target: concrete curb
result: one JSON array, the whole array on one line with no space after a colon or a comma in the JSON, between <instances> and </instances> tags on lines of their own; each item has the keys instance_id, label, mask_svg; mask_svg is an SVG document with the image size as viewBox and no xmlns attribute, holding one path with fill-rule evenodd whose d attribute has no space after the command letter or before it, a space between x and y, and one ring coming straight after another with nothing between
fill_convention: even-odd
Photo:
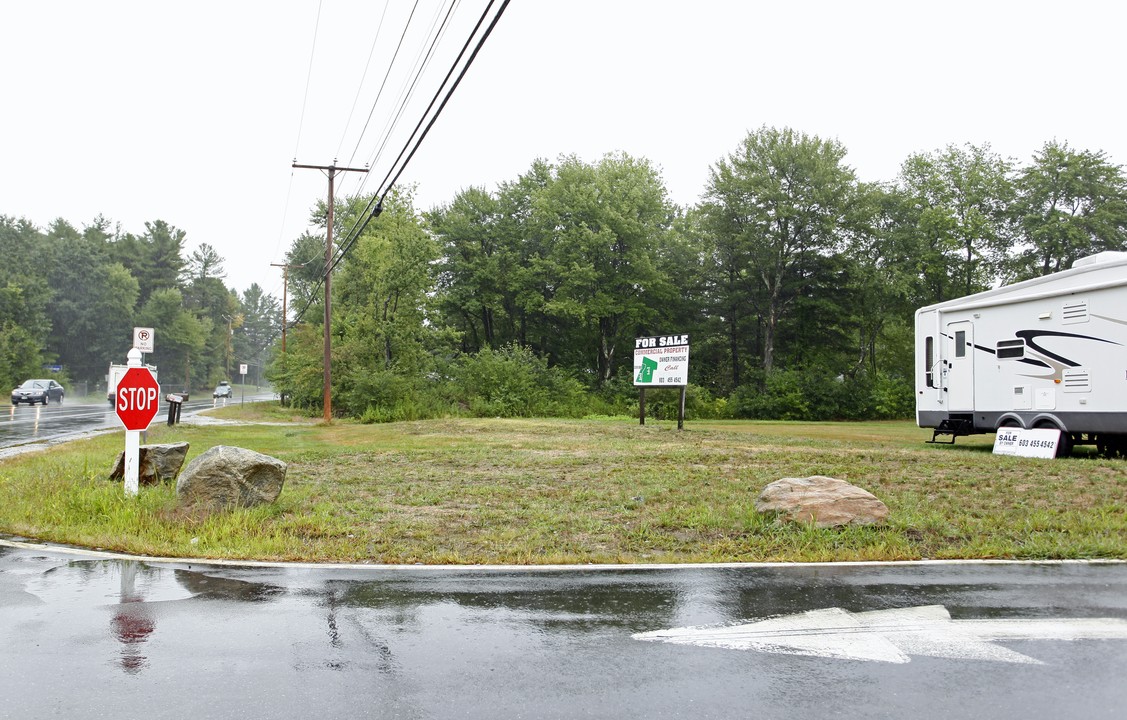
<instances>
[{"instance_id":1,"label":"concrete curb","mask_svg":"<svg viewBox=\"0 0 1127 720\"><path fill-rule=\"evenodd\" d=\"M324 563L239 560L204 558L179 558L133 555L115 552L0 538L0 547L52 553L92 559L130 560L154 564L187 564L225 567L357 570L364 571L444 571L525 572L529 573L569 571L573 572L681 570L696 569L737 569L907 567L955 566L1048 566L1125 565L1127 560L1109 559L1074 560L1014 560L992 559L827 562L781 562L653 564L522 565L397 565L362 563Z\"/></svg>"}]
</instances>

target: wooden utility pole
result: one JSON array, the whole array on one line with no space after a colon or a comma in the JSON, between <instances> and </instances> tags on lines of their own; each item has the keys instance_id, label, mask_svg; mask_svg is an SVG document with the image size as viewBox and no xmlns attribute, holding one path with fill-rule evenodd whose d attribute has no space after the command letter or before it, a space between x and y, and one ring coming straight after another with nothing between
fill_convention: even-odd
<instances>
[{"instance_id":1,"label":"wooden utility pole","mask_svg":"<svg viewBox=\"0 0 1127 720\"><path fill-rule=\"evenodd\" d=\"M271 266L283 268L283 297L282 320L282 349L283 355L286 351L286 331L288 322L287 307L288 277L288 269L301 266L297 265L271 263Z\"/></svg>"},{"instance_id":2,"label":"wooden utility pole","mask_svg":"<svg viewBox=\"0 0 1127 720\"><path fill-rule=\"evenodd\" d=\"M369 172L368 168L337 167L334 163L328 166L298 164L295 159L292 168L323 170L327 172L328 182L327 227L324 278L325 307L324 312L323 402L324 412L323 419L327 422L331 422L331 284L331 271L333 251L332 237L334 218L334 180L336 172Z\"/></svg>"}]
</instances>

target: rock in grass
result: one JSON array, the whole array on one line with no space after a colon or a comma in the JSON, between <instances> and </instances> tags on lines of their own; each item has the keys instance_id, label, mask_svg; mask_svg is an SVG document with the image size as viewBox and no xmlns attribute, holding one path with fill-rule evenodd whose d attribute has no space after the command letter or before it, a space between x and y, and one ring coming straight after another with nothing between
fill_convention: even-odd
<instances>
[{"instance_id":1,"label":"rock in grass","mask_svg":"<svg viewBox=\"0 0 1127 720\"><path fill-rule=\"evenodd\" d=\"M184 463L189 447L187 442L141 445L139 449L139 460L138 473L140 485L154 485L163 480L174 480ZM124 451L118 455L110 475L109 480L122 480L124 476Z\"/></svg>"},{"instance_id":2,"label":"rock in grass","mask_svg":"<svg viewBox=\"0 0 1127 720\"><path fill-rule=\"evenodd\" d=\"M260 504L274 502L280 494L284 483L287 465L280 460L251 450L230 446L215 446L193 459L180 475L177 484L177 493L182 505L209 507L213 509L228 509L238 507L252 507Z\"/></svg>"},{"instance_id":3,"label":"rock in grass","mask_svg":"<svg viewBox=\"0 0 1127 720\"><path fill-rule=\"evenodd\" d=\"M812 522L818 527L829 527L851 524L864 525L881 524L887 519L889 512L887 506L872 494L847 482L826 476L813 476L805 478L785 478L771 483L765 487L756 500L756 510L761 513L776 513L788 520L806 523Z\"/></svg>"}]
</instances>

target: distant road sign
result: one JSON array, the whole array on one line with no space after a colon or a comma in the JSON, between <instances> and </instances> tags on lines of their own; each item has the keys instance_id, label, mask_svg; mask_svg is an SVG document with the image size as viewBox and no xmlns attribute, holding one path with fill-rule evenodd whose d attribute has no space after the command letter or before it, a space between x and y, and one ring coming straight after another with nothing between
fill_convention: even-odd
<instances>
[{"instance_id":1,"label":"distant road sign","mask_svg":"<svg viewBox=\"0 0 1127 720\"><path fill-rule=\"evenodd\" d=\"M154 328L134 327L134 333L133 346L143 353L150 353L154 352Z\"/></svg>"},{"instance_id":2,"label":"distant road sign","mask_svg":"<svg viewBox=\"0 0 1127 720\"><path fill-rule=\"evenodd\" d=\"M127 370L117 385L115 404L116 414L127 430L145 430L157 414L159 403L159 387L151 372L146 367L132 367Z\"/></svg>"}]
</instances>

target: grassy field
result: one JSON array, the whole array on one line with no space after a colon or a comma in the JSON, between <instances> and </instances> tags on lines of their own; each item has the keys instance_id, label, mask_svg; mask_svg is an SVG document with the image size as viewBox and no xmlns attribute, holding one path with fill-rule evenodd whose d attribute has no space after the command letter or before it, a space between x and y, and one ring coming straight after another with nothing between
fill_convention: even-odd
<instances>
[{"instance_id":1,"label":"grassy field","mask_svg":"<svg viewBox=\"0 0 1127 720\"><path fill-rule=\"evenodd\" d=\"M641 427L631 419L551 420L444 420L378 425L297 422L275 407L234 407L218 412L219 417L270 420L270 425L153 426L147 442L190 441L191 457L217 444L237 445L273 455L290 463L285 489L276 505L204 516L179 509L172 485L143 489L139 498L125 499L122 486L104 479L124 440L119 432L0 462L0 533L142 554L222 558L390 563L549 563L878 560L933 558L1127 558L1127 463L1086 456L1050 461L993 456L990 436L960 440L956 446L924 444L930 434L909 423L825 423L689 422L681 433L669 422ZM825 529L777 522L754 512L754 499L766 484L778 478L824 474L847 480L877 494L892 510L886 526Z\"/></svg>"}]
</instances>

